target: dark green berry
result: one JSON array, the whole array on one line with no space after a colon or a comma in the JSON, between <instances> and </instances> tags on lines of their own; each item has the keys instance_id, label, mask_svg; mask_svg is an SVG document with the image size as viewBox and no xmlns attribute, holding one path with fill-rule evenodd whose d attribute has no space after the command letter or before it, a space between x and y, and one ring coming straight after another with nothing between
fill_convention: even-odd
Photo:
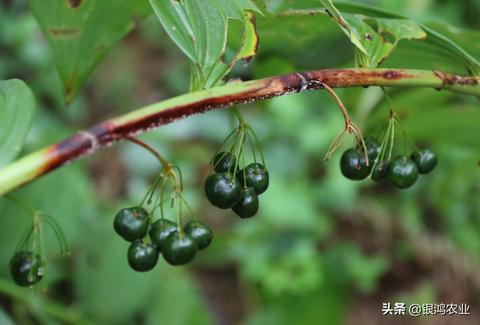
<instances>
[{"instance_id":1,"label":"dark green berry","mask_svg":"<svg viewBox=\"0 0 480 325\"><path fill-rule=\"evenodd\" d=\"M253 217L257 212L259 208L259 201L258 196L256 192L253 188L243 188L241 199L231 208L235 213L243 219Z\"/></svg>"},{"instance_id":2,"label":"dark green berry","mask_svg":"<svg viewBox=\"0 0 480 325\"><path fill-rule=\"evenodd\" d=\"M177 224L167 219L159 219L152 224L150 229L149 234L151 240L157 247L159 251L162 251L164 245L166 240L170 234L177 230Z\"/></svg>"},{"instance_id":3,"label":"dark green berry","mask_svg":"<svg viewBox=\"0 0 480 325\"><path fill-rule=\"evenodd\" d=\"M371 177L373 181L379 182L386 179L388 175L389 163L389 161L379 161L376 165L372 172Z\"/></svg>"},{"instance_id":4,"label":"dark green berry","mask_svg":"<svg viewBox=\"0 0 480 325\"><path fill-rule=\"evenodd\" d=\"M173 232L167 239L163 248L163 256L166 262L174 266L187 264L192 261L196 254L197 250L197 245L195 242L188 234L184 233Z\"/></svg>"},{"instance_id":5,"label":"dark green berry","mask_svg":"<svg viewBox=\"0 0 480 325\"><path fill-rule=\"evenodd\" d=\"M417 151L411 154L411 158L416 164L418 168L419 173L422 174L427 174L433 170L436 166L438 162L438 159L435 153L427 149Z\"/></svg>"},{"instance_id":6,"label":"dark green berry","mask_svg":"<svg viewBox=\"0 0 480 325\"><path fill-rule=\"evenodd\" d=\"M126 240L132 242L144 238L147 233L150 221L149 213L144 209L140 207L132 207L130 208L125 208L119 211L115 217L114 222L114 229L120 236Z\"/></svg>"},{"instance_id":7,"label":"dark green berry","mask_svg":"<svg viewBox=\"0 0 480 325\"><path fill-rule=\"evenodd\" d=\"M42 263L38 254L34 254L29 251L19 251L11 258L10 263L10 272L13 279L16 284L20 286L25 287L31 286L37 283L42 279L43 275L43 267Z\"/></svg>"},{"instance_id":8,"label":"dark green berry","mask_svg":"<svg viewBox=\"0 0 480 325\"><path fill-rule=\"evenodd\" d=\"M141 241L138 241L131 244L128 250L128 262L131 268L135 270L135 271L144 272L148 271L154 268L158 260L159 254L156 246L152 243L145 243Z\"/></svg>"},{"instance_id":9,"label":"dark green berry","mask_svg":"<svg viewBox=\"0 0 480 325\"><path fill-rule=\"evenodd\" d=\"M365 141L365 145L367 150L367 154L369 159L369 163L373 165L374 160L378 157L381 151L381 147L379 143L373 138L371 137L367 137Z\"/></svg>"},{"instance_id":10,"label":"dark green berry","mask_svg":"<svg viewBox=\"0 0 480 325\"><path fill-rule=\"evenodd\" d=\"M399 156L392 161L389 166L388 174L388 178L392 184L396 187L400 189L405 189L410 187L414 185L417 180L419 175L417 165L409 157L405 156Z\"/></svg>"},{"instance_id":11,"label":"dark green berry","mask_svg":"<svg viewBox=\"0 0 480 325\"><path fill-rule=\"evenodd\" d=\"M258 195L264 193L267 189L269 185L269 175L268 171L262 164L258 163L251 163L241 170L237 171L237 178L241 184L245 187L249 187L253 188Z\"/></svg>"},{"instance_id":12,"label":"dark green berry","mask_svg":"<svg viewBox=\"0 0 480 325\"><path fill-rule=\"evenodd\" d=\"M215 172L219 172L218 173L222 172L233 171L236 162L236 158L234 154L227 152L222 151L217 153L213 159L212 163L214 167Z\"/></svg>"},{"instance_id":13,"label":"dark green berry","mask_svg":"<svg viewBox=\"0 0 480 325\"><path fill-rule=\"evenodd\" d=\"M211 173L207 178L205 184L205 192L207 197L211 204L219 208L223 209L227 209L232 207L240 198L242 193L240 184L235 177L228 173Z\"/></svg>"},{"instance_id":14,"label":"dark green berry","mask_svg":"<svg viewBox=\"0 0 480 325\"><path fill-rule=\"evenodd\" d=\"M342 174L347 178L351 180L362 180L366 178L370 173L372 167L366 165L366 158L364 152L355 148L352 148L345 151L342 155L340 162L340 166Z\"/></svg>"},{"instance_id":15,"label":"dark green berry","mask_svg":"<svg viewBox=\"0 0 480 325\"><path fill-rule=\"evenodd\" d=\"M192 220L187 223L184 228L185 233L189 235L196 244L198 249L200 250L204 249L209 246L213 238L213 233L209 226L199 221Z\"/></svg>"}]
</instances>

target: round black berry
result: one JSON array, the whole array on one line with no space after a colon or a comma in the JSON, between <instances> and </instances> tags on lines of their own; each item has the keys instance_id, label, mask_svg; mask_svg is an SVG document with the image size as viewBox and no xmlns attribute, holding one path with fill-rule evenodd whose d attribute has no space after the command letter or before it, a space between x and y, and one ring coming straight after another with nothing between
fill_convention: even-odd
<instances>
[{"instance_id":1,"label":"round black berry","mask_svg":"<svg viewBox=\"0 0 480 325\"><path fill-rule=\"evenodd\" d=\"M135 270L135 271L144 272L148 271L154 268L158 260L159 254L156 246L152 243L145 243L141 241L138 241L131 244L128 250L128 262L131 268Z\"/></svg>"},{"instance_id":2,"label":"round black berry","mask_svg":"<svg viewBox=\"0 0 480 325\"><path fill-rule=\"evenodd\" d=\"M364 152L355 148L352 148L345 151L342 155L340 162L340 166L342 174L347 178L351 180L361 180L366 178L370 173L372 167L366 165L366 160Z\"/></svg>"},{"instance_id":3,"label":"round black berry","mask_svg":"<svg viewBox=\"0 0 480 325\"><path fill-rule=\"evenodd\" d=\"M222 151L217 153L213 159L212 163L214 167L214 170L219 173L222 172L233 171L236 162L236 158L234 154L227 152Z\"/></svg>"},{"instance_id":4,"label":"round black berry","mask_svg":"<svg viewBox=\"0 0 480 325\"><path fill-rule=\"evenodd\" d=\"M405 156L399 156L392 161L389 166L388 174L388 178L392 184L396 187L401 189L405 189L410 187L414 185L417 180L419 175L417 166L409 157Z\"/></svg>"},{"instance_id":5,"label":"round black berry","mask_svg":"<svg viewBox=\"0 0 480 325\"><path fill-rule=\"evenodd\" d=\"M243 187L248 187L253 188L258 195L264 193L267 189L269 185L269 175L268 171L262 164L258 163L252 163L237 172L237 178Z\"/></svg>"},{"instance_id":6,"label":"round black berry","mask_svg":"<svg viewBox=\"0 0 480 325\"><path fill-rule=\"evenodd\" d=\"M11 258L10 263L10 272L13 279L16 284L24 287L31 286L37 283L42 279L43 275L43 268L40 256L29 251L19 251Z\"/></svg>"},{"instance_id":7,"label":"round black berry","mask_svg":"<svg viewBox=\"0 0 480 325\"><path fill-rule=\"evenodd\" d=\"M257 213L259 206L259 201L258 196L256 192L253 188L243 188L241 199L231 208L235 213L243 219L253 217Z\"/></svg>"},{"instance_id":8,"label":"round black berry","mask_svg":"<svg viewBox=\"0 0 480 325\"><path fill-rule=\"evenodd\" d=\"M140 207L132 207L130 208L125 208L119 211L115 217L114 222L114 229L120 236L126 240L132 242L144 238L147 233L150 220L148 212L144 209Z\"/></svg>"},{"instance_id":9,"label":"round black berry","mask_svg":"<svg viewBox=\"0 0 480 325\"><path fill-rule=\"evenodd\" d=\"M384 160L386 161L379 161L376 165L372 172L371 177L373 181L379 182L386 179L388 175L389 163L389 161Z\"/></svg>"},{"instance_id":10,"label":"round black berry","mask_svg":"<svg viewBox=\"0 0 480 325\"><path fill-rule=\"evenodd\" d=\"M226 173L211 173L207 178L205 184L205 192L208 199L210 203L217 207L222 209L226 209L230 208L240 199L241 195L241 187L239 183L236 179L232 174Z\"/></svg>"},{"instance_id":11,"label":"round black berry","mask_svg":"<svg viewBox=\"0 0 480 325\"><path fill-rule=\"evenodd\" d=\"M379 143L373 138L371 137L367 137L365 141L365 145L367 150L367 154L369 159L369 164L373 165L374 160L378 157L381 151L381 147Z\"/></svg>"},{"instance_id":12,"label":"round black berry","mask_svg":"<svg viewBox=\"0 0 480 325\"><path fill-rule=\"evenodd\" d=\"M167 239L163 248L163 256L166 262L174 266L187 264L192 261L196 254L197 249L197 245L193 239L186 233L173 232Z\"/></svg>"},{"instance_id":13,"label":"round black berry","mask_svg":"<svg viewBox=\"0 0 480 325\"><path fill-rule=\"evenodd\" d=\"M436 166L438 162L438 159L435 153L427 149L417 151L411 154L411 158L416 164L418 168L419 173L422 174L426 174L432 171Z\"/></svg>"},{"instance_id":14,"label":"round black berry","mask_svg":"<svg viewBox=\"0 0 480 325\"><path fill-rule=\"evenodd\" d=\"M204 249L209 246L213 238L213 233L209 226L199 221L192 220L187 223L184 228L185 233L189 235L196 244L198 249L200 250Z\"/></svg>"},{"instance_id":15,"label":"round black berry","mask_svg":"<svg viewBox=\"0 0 480 325\"><path fill-rule=\"evenodd\" d=\"M159 251L163 251L162 250L168 236L172 233L177 230L177 224L167 219L159 219L152 224L150 229L149 234L151 240L157 247Z\"/></svg>"}]
</instances>

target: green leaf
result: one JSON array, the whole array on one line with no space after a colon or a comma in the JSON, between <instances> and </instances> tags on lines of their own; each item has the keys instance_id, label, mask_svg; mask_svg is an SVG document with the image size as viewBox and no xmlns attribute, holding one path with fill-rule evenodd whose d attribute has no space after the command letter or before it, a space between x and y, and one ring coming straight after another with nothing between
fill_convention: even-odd
<instances>
[{"instance_id":1,"label":"green leaf","mask_svg":"<svg viewBox=\"0 0 480 325\"><path fill-rule=\"evenodd\" d=\"M133 29L135 20L144 16L151 11L147 0L134 1L120 0L115 1L85 0L29 0L29 5L40 25L53 52L57 69L61 79L65 99L67 103L71 102L90 75L97 64L114 44L125 36L129 31Z\"/></svg>"},{"instance_id":2,"label":"green leaf","mask_svg":"<svg viewBox=\"0 0 480 325\"><path fill-rule=\"evenodd\" d=\"M351 41L356 47L355 55L357 66L364 67L376 67L382 63L390 54L395 48L398 42L402 39L424 39L427 35L420 25L410 20L404 19L378 19L360 15L352 14L341 14L331 1L327 0L323 0L322 2L330 16L349 37Z\"/></svg>"},{"instance_id":3,"label":"green leaf","mask_svg":"<svg viewBox=\"0 0 480 325\"><path fill-rule=\"evenodd\" d=\"M23 81L16 79L10 79L12 80L0 81L0 166L4 165L14 159L20 151L32 121L35 105L34 97L29 87Z\"/></svg>"},{"instance_id":4,"label":"green leaf","mask_svg":"<svg viewBox=\"0 0 480 325\"><path fill-rule=\"evenodd\" d=\"M220 83L223 76L227 74L236 62L242 59L246 60L252 58L256 53L258 38L256 34L254 17L247 10L260 12L254 3L248 0L205 0L200 2L191 0L178 1L174 0L150 0L153 9L165 30L170 37L192 62L192 89L200 89L209 88ZM235 50L236 54L232 62L226 62L224 58L227 44L228 24L228 19L234 19L240 21L244 24L244 40L240 48Z\"/></svg>"},{"instance_id":5,"label":"green leaf","mask_svg":"<svg viewBox=\"0 0 480 325\"><path fill-rule=\"evenodd\" d=\"M362 35L361 42L366 50L366 54L356 52L357 66L364 67L370 67L374 68L380 65L393 51L396 47L399 41L403 39L425 39L427 35L420 25L410 20L402 19L392 19L372 18L359 15L345 14L344 17L357 32Z\"/></svg>"},{"instance_id":6,"label":"green leaf","mask_svg":"<svg viewBox=\"0 0 480 325\"><path fill-rule=\"evenodd\" d=\"M361 40L361 35L356 28L352 28L352 26L343 18L341 14L338 10L333 4L330 0L321 0L321 1L325 8L327 12L349 38L351 42L355 45L358 50L368 56L368 53L364 47Z\"/></svg>"},{"instance_id":7,"label":"green leaf","mask_svg":"<svg viewBox=\"0 0 480 325\"><path fill-rule=\"evenodd\" d=\"M255 17L251 12L246 12L245 15L246 18L245 23L245 27L243 40L242 45L235 58L234 61L244 60L249 62L255 56L258 48L259 40L256 28L256 22Z\"/></svg>"},{"instance_id":8,"label":"green leaf","mask_svg":"<svg viewBox=\"0 0 480 325\"><path fill-rule=\"evenodd\" d=\"M347 22L350 29L355 29L360 38L350 39L353 44L360 42L369 54L368 58L360 49L356 54L357 62L365 66L372 65L376 62L382 62L380 58L397 53L393 50L401 47L409 48L401 54L407 57L401 62L407 62L417 68L437 69L447 66L452 73L469 73L473 75L480 75L480 62L472 54L476 55L478 51L477 46L480 33L473 31L467 31L452 27L446 24L420 24L404 16L366 5L347 1L335 1L335 6ZM262 23L259 28L261 34L268 34L268 37L273 37L277 33L285 35L286 31L279 26L295 18L296 26L290 27L303 30L302 34L298 35L297 41L313 39L320 30L326 28L319 19L311 19L326 14L326 10L318 5L320 1L314 0L299 0L292 2L285 0L267 0L264 5L272 15L267 16L267 20L275 20L275 24ZM380 37L373 37L371 42L366 42L363 33L373 28ZM380 46L384 38L379 29L389 30L388 39L397 47L393 47L389 44ZM402 39L408 39L421 40L421 42L397 42ZM397 57L393 66L387 62L384 64L390 67L406 67L396 65L399 61ZM332 41L327 36L322 35L326 42ZM311 49L315 44L306 43ZM294 61L299 54L295 53L293 57ZM340 25L343 31L345 26ZM333 4L329 3L328 8Z\"/></svg>"},{"instance_id":9,"label":"green leaf","mask_svg":"<svg viewBox=\"0 0 480 325\"><path fill-rule=\"evenodd\" d=\"M468 71L472 75L480 75L480 62L476 59L467 51L447 36L421 23L420 27L428 34L424 41L446 51L447 55L451 55L455 59L463 62ZM340 1L336 3L337 7L344 13L355 14L364 14L372 17L389 18L408 19L408 17L395 14L366 5L345 1L347 2ZM478 43L476 42L470 45L471 46Z\"/></svg>"}]
</instances>

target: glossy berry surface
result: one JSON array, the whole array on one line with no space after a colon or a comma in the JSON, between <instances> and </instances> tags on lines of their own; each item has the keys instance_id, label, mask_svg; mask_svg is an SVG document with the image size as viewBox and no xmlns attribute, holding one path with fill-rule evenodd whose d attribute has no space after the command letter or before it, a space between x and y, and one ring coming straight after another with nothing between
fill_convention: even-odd
<instances>
[{"instance_id":1,"label":"glossy berry surface","mask_svg":"<svg viewBox=\"0 0 480 325\"><path fill-rule=\"evenodd\" d=\"M114 222L114 228L117 233L123 238L128 241L132 242L136 240L141 239L145 236L148 230L150 219L148 212L144 209L140 207L133 207L129 208L125 208L119 211L115 217Z\"/></svg>"},{"instance_id":2,"label":"glossy berry surface","mask_svg":"<svg viewBox=\"0 0 480 325\"><path fill-rule=\"evenodd\" d=\"M219 173L222 172L233 171L236 162L236 158L235 155L229 152L227 152L221 151L216 154L212 161L214 168L215 171Z\"/></svg>"},{"instance_id":3,"label":"glossy berry surface","mask_svg":"<svg viewBox=\"0 0 480 325\"><path fill-rule=\"evenodd\" d=\"M240 198L242 193L240 183L231 174L225 173L211 173L207 178L205 184L205 192L207 197L211 204L219 208L226 209L231 208Z\"/></svg>"},{"instance_id":4,"label":"glossy berry surface","mask_svg":"<svg viewBox=\"0 0 480 325\"><path fill-rule=\"evenodd\" d=\"M369 159L370 164L374 165L373 164L374 160L379 156L381 150L381 146L380 145L375 139L371 137L367 137L365 141L365 145L367 150L367 154Z\"/></svg>"},{"instance_id":5,"label":"glossy berry surface","mask_svg":"<svg viewBox=\"0 0 480 325\"><path fill-rule=\"evenodd\" d=\"M128 250L127 256L130 267L136 271L143 272L149 271L154 268L158 260L159 254L155 245L151 243L149 244L138 241L131 244Z\"/></svg>"},{"instance_id":6,"label":"glossy berry surface","mask_svg":"<svg viewBox=\"0 0 480 325\"><path fill-rule=\"evenodd\" d=\"M187 264L192 261L196 254L197 250L197 245L193 239L189 235L184 233L180 234L177 232L173 232L168 238L164 246L163 251L163 256L166 262L174 266Z\"/></svg>"},{"instance_id":7,"label":"glossy berry surface","mask_svg":"<svg viewBox=\"0 0 480 325\"><path fill-rule=\"evenodd\" d=\"M174 222L167 219L159 219L152 224L150 228L149 235L151 240L157 247L159 251L161 251L169 235L177 230L177 224Z\"/></svg>"},{"instance_id":8,"label":"glossy berry surface","mask_svg":"<svg viewBox=\"0 0 480 325\"><path fill-rule=\"evenodd\" d=\"M251 163L241 170L237 172L237 178L243 187L248 187L253 188L258 195L264 193L267 189L269 185L269 175L267 170L262 164L258 163Z\"/></svg>"},{"instance_id":9,"label":"glossy berry surface","mask_svg":"<svg viewBox=\"0 0 480 325\"><path fill-rule=\"evenodd\" d=\"M366 178L370 174L371 168L366 165L366 160L364 152L355 148L352 148L345 151L342 155L340 162L340 166L342 174L347 178L351 180L361 180Z\"/></svg>"},{"instance_id":10,"label":"glossy berry surface","mask_svg":"<svg viewBox=\"0 0 480 325\"><path fill-rule=\"evenodd\" d=\"M413 153L411 154L411 158L416 164L418 168L419 173L422 174L426 174L432 171L436 166L438 162L438 158L435 153L427 149L425 149Z\"/></svg>"},{"instance_id":11,"label":"glossy berry surface","mask_svg":"<svg viewBox=\"0 0 480 325\"><path fill-rule=\"evenodd\" d=\"M259 207L259 201L258 196L256 192L253 188L247 188L243 189L241 198L231 209L240 217L244 219L253 217L258 211Z\"/></svg>"},{"instance_id":12,"label":"glossy berry surface","mask_svg":"<svg viewBox=\"0 0 480 325\"><path fill-rule=\"evenodd\" d=\"M31 252L27 251L19 251L11 258L10 263L10 272L13 279L16 284L23 287L31 286L39 282L43 275L42 268L42 264L39 255L35 255Z\"/></svg>"},{"instance_id":13,"label":"glossy berry surface","mask_svg":"<svg viewBox=\"0 0 480 325\"><path fill-rule=\"evenodd\" d=\"M196 243L198 249L200 250L204 249L209 246L213 238L213 233L209 226L199 221L193 220L187 223L184 228L185 233L189 235L192 240Z\"/></svg>"},{"instance_id":14,"label":"glossy berry surface","mask_svg":"<svg viewBox=\"0 0 480 325\"><path fill-rule=\"evenodd\" d=\"M389 162L387 161L379 161L376 165L372 172L371 176L372 180L376 181L377 182L387 179L389 166Z\"/></svg>"},{"instance_id":15,"label":"glossy berry surface","mask_svg":"<svg viewBox=\"0 0 480 325\"><path fill-rule=\"evenodd\" d=\"M388 178L392 184L396 187L400 189L405 189L410 187L414 185L417 180L419 175L417 165L409 157L405 156L399 156L392 161L389 166L388 174Z\"/></svg>"}]
</instances>

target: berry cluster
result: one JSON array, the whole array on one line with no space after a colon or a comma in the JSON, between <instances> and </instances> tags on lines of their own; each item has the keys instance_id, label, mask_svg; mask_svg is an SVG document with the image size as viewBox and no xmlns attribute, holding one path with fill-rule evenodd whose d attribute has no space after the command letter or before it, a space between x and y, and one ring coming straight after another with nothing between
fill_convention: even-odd
<instances>
[{"instance_id":1,"label":"berry cluster","mask_svg":"<svg viewBox=\"0 0 480 325\"><path fill-rule=\"evenodd\" d=\"M259 196L266 191L269 185L269 174L266 168L258 140L251 127L246 124L241 118L239 127L230 134L224 142L224 146L234 133L235 135L231 141L230 151L221 151L215 154L211 162L213 170L206 179L205 184L205 191L207 198L211 204L221 209L230 209L242 219L254 217L259 209ZM244 146L248 139L254 162L245 166L245 157ZM262 163L257 162L255 149L259 150L262 158ZM252 138L256 140L257 148L254 148ZM239 165L241 159L243 168Z\"/></svg>"},{"instance_id":2,"label":"berry cluster","mask_svg":"<svg viewBox=\"0 0 480 325\"><path fill-rule=\"evenodd\" d=\"M341 173L347 178L353 180L363 180L369 176L376 182L387 180L395 187L401 189L407 189L415 184L420 174L427 174L433 170L438 162L437 156L431 151L427 149L418 150L412 141L414 149L410 155L406 154L406 145L403 154L393 156L395 139L395 125L401 126L400 122L397 116L393 112L386 129L383 133L383 139L381 145L374 137L367 137L364 144L358 144L357 147L346 150L342 155L340 162ZM406 133L403 131L404 143L406 140Z\"/></svg>"},{"instance_id":3,"label":"berry cluster","mask_svg":"<svg viewBox=\"0 0 480 325\"><path fill-rule=\"evenodd\" d=\"M130 267L136 271L145 272L153 269L157 263L160 253L166 262L175 266L187 264L193 260L198 250L202 250L209 246L214 236L209 226L197 220L189 221L183 228L181 221L182 205L184 204L188 206L182 195L181 175L178 169L168 164L161 172L139 206L121 209L114 218L114 231L131 244L128 250L127 256ZM169 180L172 180L172 191L169 197L171 201L171 207L176 210L177 221L174 222L164 217L164 201L165 192L168 187ZM147 204L152 204L150 213L142 206L148 196ZM153 222L155 212L159 208L161 212L161 217ZM153 198L157 194L156 200Z\"/></svg>"}]
</instances>

